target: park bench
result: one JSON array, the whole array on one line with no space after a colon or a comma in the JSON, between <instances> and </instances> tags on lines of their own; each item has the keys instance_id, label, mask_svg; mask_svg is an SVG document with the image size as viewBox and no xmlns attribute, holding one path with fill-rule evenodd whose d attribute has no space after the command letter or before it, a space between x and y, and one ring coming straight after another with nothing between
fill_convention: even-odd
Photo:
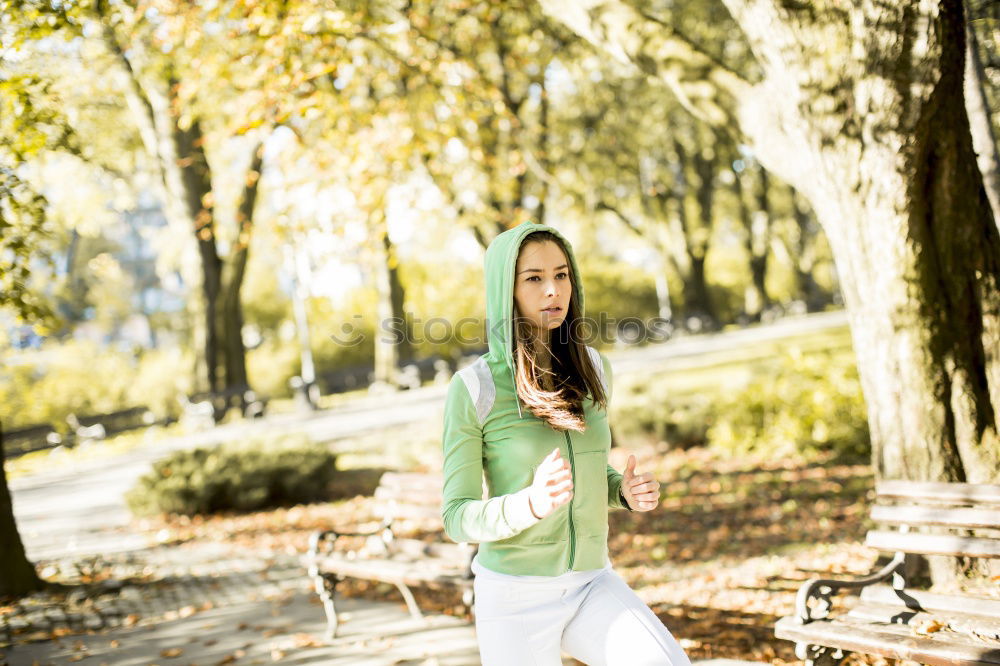
<instances>
[{"instance_id":1,"label":"park bench","mask_svg":"<svg viewBox=\"0 0 1000 666\"><path fill-rule=\"evenodd\" d=\"M322 600L327 620L327 638L334 638L339 624L335 604L336 585L348 577L394 584L399 589L412 616L419 619L423 616L408 586L424 586L434 588L453 586L461 589L463 602L471 611L473 600L473 576L470 562L478 549L474 544L445 542L441 522L442 476L433 474L388 472L383 474L374 495L376 516L381 520L381 526L369 532L356 532L336 530L317 531L312 534L305 562L316 591ZM407 527L414 524L432 527L431 533L437 532L441 535L431 541L398 537ZM352 537L364 544L353 548L337 549L338 539Z\"/></svg>"},{"instance_id":2,"label":"park bench","mask_svg":"<svg viewBox=\"0 0 1000 666\"><path fill-rule=\"evenodd\" d=\"M879 527L868 532L865 545L894 555L891 561L874 574L855 580L810 579L798 591L795 616L782 617L775 626L776 637L796 642L796 654L809 665L823 666L839 664L850 651L937 665L1000 665L1000 600L964 594L941 594L913 588L912 563L915 555L941 555L971 558L1000 558L1000 485L887 481L876 484L876 499L870 518ZM833 595L840 589L862 589L857 604L850 612L834 617L829 616Z\"/></svg>"},{"instance_id":3,"label":"park bench","mask_svg":"<svg viewBox=\"0 0 1000 666\"><path fill-rule=\"evenodd\" d=\"M204 421L207 426L210 418L213 424L220 422L230 407L238 407L245 418L258 418L264 415L268 401L267 397L257 395L248 385L240 385L227 388L221 391L205 391L196 393L189 396L181 396L180 402L187 418Z\"/></svg>"}]
</instances>

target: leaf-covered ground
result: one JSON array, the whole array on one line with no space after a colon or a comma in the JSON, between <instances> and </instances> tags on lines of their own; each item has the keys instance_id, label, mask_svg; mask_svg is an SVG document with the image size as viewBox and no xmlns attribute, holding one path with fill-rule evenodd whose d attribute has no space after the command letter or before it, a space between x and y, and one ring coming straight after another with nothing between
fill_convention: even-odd
<instances>
[{"instance_id":1,"label":"leaf-covered ground","mask_svg":"<svg viewBox=\"0 0 1000 666\"><path fill-rule=\"evenodd\" d=\"M795 593L802 581L814 575L858 575L871 571L879 554L861 545L866 527L866 511L874 490L870 467L745 458L732 461L704 449L662 452L653 444L632 448L638 459L637 471L653 470L661 483L663 502L651 513L612 512L609 545L614 566L696 658L732 657L778 664L797 664L792 644L773 637L774 621L793 610ZM335 502L235 516L156 519L136 523L167 545L223 540L236 545L294 553L305 551L310 531L338 526L376 527L371 494L383 469L346 470ZM458 594L447 590L416 590L421 606L451 615L464 613ZM350 580L344 585L344 594L397 599L399 593L390 585ZM439 537L433 525L410 525L412 533L429 538ZM621 469L629 451L614 449L611 462ZM880 664L885 660L854 658L853 663Z\"/></svg>"}]
</instances>

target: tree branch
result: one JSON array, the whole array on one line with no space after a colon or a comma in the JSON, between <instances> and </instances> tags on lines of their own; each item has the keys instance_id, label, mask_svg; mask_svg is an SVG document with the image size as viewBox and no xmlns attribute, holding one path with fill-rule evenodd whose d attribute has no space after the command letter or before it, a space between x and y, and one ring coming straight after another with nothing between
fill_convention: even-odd
<instances>
[{"instance_id":1,"label":"tree branch","mask_svg":"<svg viewBox=\"0 0 1000 666\"><path fill-rule=\"evenodd\" d=\"M605 210L610 212L617 216L630 230L640 237L644 236L643 232L639 226L632 220L628 217L618 208L609 204L602 200L596 206L597 210Z\"/></svg>"},{"instance_id":2,"label":"tree branch","mask_svg":"<svg viewBox=\"0 0 1000 666\"><path fill-rule=\"evenodd\" d=\"M734 126L736 122L734 110L750 93L754 85L671 26L640 12L623 0L582 0L569 6L557 0L540 0L545 12L568 25L581 36L623 62L629 63L665 82L687 111L712 125L721 127Z\"/></svg>"}]
</instances>

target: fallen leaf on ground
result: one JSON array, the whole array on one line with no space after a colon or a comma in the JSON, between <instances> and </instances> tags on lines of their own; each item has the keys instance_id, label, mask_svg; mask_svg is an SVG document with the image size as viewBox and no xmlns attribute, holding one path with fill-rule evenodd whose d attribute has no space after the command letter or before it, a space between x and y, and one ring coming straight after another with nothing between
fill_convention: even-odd
<instances>
[{"instance_id":1,"label":"fallen leaf on ground","mask_svg":"<svg viewBox=\"0 0 1000 666\"><path fill-rule=\"evenodd\" d=\"M945 628L947 625L939 620L935 619L930 619L919 622L911 627L911 632L915 635L928 635L939 631Z\"/></svg>"},{"instance_id":2,"label":"fallen leaf on ground","mask_svg":"<svg viewBox=\"0 0 1000 666\"><path fill-rule=\"evenodd\" d=\"M175 658L181 656L183 653L183 649L176 647L172 648L167 648L162 650L159 656L166 658Z\"/></svg>"},{"instance_id":3,"label":"fallen leaf on ground","mask_svg":"<svg viewBox=\"0 0 1000 666\"><path fill-rule=\"evenodd\" d=\"M292 637L294 646L299 648L312 647L321 647L322 643L316 639L313 635L305 633L297 633Z\"/></svg>"}]
</instances>

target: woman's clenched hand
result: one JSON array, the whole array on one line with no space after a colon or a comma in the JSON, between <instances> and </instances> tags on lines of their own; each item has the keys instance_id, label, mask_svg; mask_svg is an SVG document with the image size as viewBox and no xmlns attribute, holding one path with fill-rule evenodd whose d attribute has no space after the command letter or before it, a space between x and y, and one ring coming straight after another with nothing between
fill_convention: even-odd
<instances>
[{"instance_id":1,"label":"woman's clenched hand","mask_svg":"<svg viewBox=\"0 0 1000 666\"><path fill-rule=\"evenodd\" d=\"M650 511L658 505L660 497L659 492L659 484L649 473L635 474L636 459L634 455L630 455L628 459L621 483L622 494L632 511Z\"/></svg>"},{"instance_id":2,"label":"woman's clenched hand","mask_svg":"<svg viewBox=\"0 0 1000 666\"><path fill-rule=\"evenodd\" d=\"M573 485L571 468L569 462L561 457L560 450L556 448L549 453L536 470L529 495L529 505L534 516L540 519L547 516L560 506L568 503L573 498Z\"/></svg>"}]
</instances>

